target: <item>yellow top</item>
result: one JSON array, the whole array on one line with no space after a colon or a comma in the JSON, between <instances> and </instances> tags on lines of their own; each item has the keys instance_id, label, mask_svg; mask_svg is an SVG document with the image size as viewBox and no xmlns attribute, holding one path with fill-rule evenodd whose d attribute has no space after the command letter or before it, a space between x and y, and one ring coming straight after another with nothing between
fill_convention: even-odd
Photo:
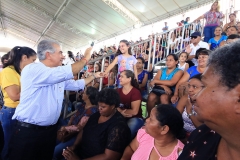
<instances>
[{"instance_id":1,"label":"yellow top","mask_svg":"<svg viewBox=\"0 0 240 160\"><path fill-rule=\"evenodd\" d=\"M12 85L16 85L20 86L20 76L16 71L13 66L9 66L5 68L1 71L0 78L0 83L4 98L4 106L6 106L12 108L16 108L19 103L19 101L15 101L15 102L11 99L9 97L6 91L5 92L5 88Z\"/></svg>"}]
</instances>

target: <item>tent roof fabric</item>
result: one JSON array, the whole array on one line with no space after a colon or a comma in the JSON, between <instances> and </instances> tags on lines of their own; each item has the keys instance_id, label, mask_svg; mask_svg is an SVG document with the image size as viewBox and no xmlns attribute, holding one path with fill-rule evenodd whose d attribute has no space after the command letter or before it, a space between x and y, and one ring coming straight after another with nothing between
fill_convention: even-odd
<instances>
[{"instance_id":1,"label":"tent roof fabric","mask_svg":"<svg viewBox=\"0 0 240 160\"><path fill-rule=\"evenodd\" d=\"M128 31L133 28L134 22L125 18L101 0L0 0L0 16L2 24L0 27L0 32L5 32L14 33L25 38L34 43L41 39L53 39L59 41L65 49L79 48L89 43L89 41L97 40L101 41L107 39ZM204 0L129 0L118 0L121 4L137 17L145 25L150 24L187 11L206 4L212 3L214 1Z\"/></svg>"}]
</instances>

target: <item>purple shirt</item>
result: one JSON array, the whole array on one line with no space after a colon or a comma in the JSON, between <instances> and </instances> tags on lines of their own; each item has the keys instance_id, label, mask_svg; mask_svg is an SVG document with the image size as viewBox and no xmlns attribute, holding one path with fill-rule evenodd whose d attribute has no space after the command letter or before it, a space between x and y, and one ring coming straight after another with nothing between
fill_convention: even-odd
<instances>
[{"instance_id":1,"label":"purple shirt","mask_svg":"<svg viewBox=\"0 0 240 160\"><path fill-rule=\"evenodd\" d=\"M136 58L134 56L126 57L122 55L118 55L118 73L119 75L122 71L126 70L130 70L134 72L134 66L137 62Z\"/></svg>"},{"instance_id":2,"label":"purple shirt","mask_svg":"<svg viewBox=\"0 0 240 160\"><path fill-rule=\"evenodd\" d=\"M215 12L209 11L204 14L204 18L206 19L206 23L205 26L219 26L220 24L220 19L224 18L223 17L223 13L219 12Z\"/></svg>"}]
</instances>

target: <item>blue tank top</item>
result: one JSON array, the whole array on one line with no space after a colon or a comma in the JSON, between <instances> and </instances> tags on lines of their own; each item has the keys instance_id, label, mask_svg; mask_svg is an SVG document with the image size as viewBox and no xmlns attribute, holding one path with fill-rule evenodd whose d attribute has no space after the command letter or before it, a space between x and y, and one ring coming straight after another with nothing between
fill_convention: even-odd
<instances>
[{"instance_id":1,"label":"blue tank top","mask_svg":"<svg viewBox=\"0 0 240 160\"><path fill-rule=\"evenodd\" d=\"M190 78L189 79L194 76L198 74L200 74L200 72L198 72L197 67L198 66L193 66L191 67L187 70L187 71L190 76Z\"/></svg>"},{"instance_id":2,"label":"blue tank top","mask_svg":"<svg viewBox=\"0 0 240 160\"><path fill-rule=\"evenodd\" d=\"M176 73L180 70L179 68L175 68L170 74L167 74L167 68L161 68L162 74L160 78L160 80L171 80L175 74Z\"/></svg>"}]
</instances>

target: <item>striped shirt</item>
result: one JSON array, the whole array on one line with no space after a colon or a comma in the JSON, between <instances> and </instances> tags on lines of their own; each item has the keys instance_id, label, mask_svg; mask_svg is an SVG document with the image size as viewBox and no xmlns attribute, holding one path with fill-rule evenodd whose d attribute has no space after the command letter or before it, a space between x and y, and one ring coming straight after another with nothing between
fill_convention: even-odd
<instances>
[{"instance_id":1,"label":"striped shirt","mask_svg":"<svg viewBox=\"0 0 240 160\"><path fill-rule=\"evenodd\" d=\"M21 73L21 87L20 102L16 109L15 113L11 119L16 119L19 121L37 125L42 126L46 126L56 124L59 118L61 112L63 99L64 99L64 90L76 91L84 88L85 84L85 80L81 80L73 81L73 75L71 65L55 67L51 68L46 66L42 62L38 63L33 63L26 66Z\"/></svg>"}]
</instances>

